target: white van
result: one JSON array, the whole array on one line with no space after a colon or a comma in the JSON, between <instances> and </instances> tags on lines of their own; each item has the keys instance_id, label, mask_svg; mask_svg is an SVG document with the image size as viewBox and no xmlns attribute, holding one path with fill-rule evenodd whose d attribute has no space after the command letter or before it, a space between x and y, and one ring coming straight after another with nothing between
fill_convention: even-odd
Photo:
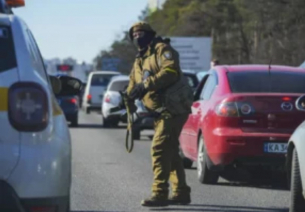
<instances>
[{"instance_id":1,"label":"white van","mask_svg":"<svg viewBox=\"0 0 305 212\"><path fill-rule=\"evenodd\" d=\"M101 112L101 104L103 99L104 93L106 90L109 83L113 76L116 76L121 74L121 73L114 71L95 71L90 73L88 79L86 87L83 98L83 107L87 114L88 114L93 110Z\"/></svg>"}]
</instances>

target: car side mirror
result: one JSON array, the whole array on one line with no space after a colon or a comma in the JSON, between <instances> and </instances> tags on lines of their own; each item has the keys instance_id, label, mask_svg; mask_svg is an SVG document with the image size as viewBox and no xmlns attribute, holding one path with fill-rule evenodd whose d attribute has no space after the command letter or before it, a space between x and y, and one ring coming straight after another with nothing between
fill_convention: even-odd
<instances>
[{"instance_id":1,"label":"car side mirror","mask_svg":"<svg viewBox=\"0 0 305 212\"><path fill-rule=\"evenodd\" d=\"M51 84L54 94L56 94L56 95L60 93L61 89L62 89L61 82L57 77L53 76L49 76L49 77Z\"/></svg>"},{"instance_id":2,"label":"car side mirror","mask_svg":"<svg viewBox=\"0 0 305 212\"><path fill-rule=\"evenodd\" d=\"M58 79L60 80L61 84L61 91L56 95L79 95L81 93L83 85L82 81L76 78L68 76L59 76Z\"/></svg>"},{"instance_id":3,"label":"car side mirror","mask_svg":"<svg viewBox=\"0 0 305 212\"><path fill-rule=\"evenodd\" d=\"M296 109L300 111L305 111L305 95L300 96L296 101L295 104Z\"/></svg>"}]
</instances>

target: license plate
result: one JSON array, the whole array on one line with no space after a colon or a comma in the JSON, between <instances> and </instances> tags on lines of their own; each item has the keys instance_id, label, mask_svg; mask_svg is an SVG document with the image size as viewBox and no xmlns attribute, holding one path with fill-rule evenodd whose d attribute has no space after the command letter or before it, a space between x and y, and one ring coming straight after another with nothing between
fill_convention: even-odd
<instances>
[{"instance_id":1,"label":"license plate","mask_svg":"<svg viewBox=\"0 0 305 212\"><path fill-rule=\"evenodd\" d=\"M264 152L269 153L287 153L288 144L286 143L265 143L264 146Z\"/></svg>"}]
</instances>

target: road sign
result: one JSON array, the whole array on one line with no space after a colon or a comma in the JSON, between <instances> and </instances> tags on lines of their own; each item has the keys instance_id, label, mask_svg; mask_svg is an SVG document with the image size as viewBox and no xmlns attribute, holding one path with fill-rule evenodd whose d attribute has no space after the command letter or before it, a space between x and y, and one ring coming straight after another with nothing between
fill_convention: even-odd
<instances>
[{"instance_id":1,"label":"road sign","mask_svg":"<svg viewBox=\"0 0 305 212\"><path fill-rule=\"evenodd\" d=\"M118 71L118 66L121 61L119 58L102 58L102 70L117 71Z\"/></svg>"},{"instance_id":2,"label":"road sign","mask_svg":"<svg viewBox=\"0 0 305 212\"><path fill-rule=\"evenodd\" d=\"M182 70L189 70L198 71L196 72L208 70L210 69L210 63L212 59L212 38L208 37L171 37L171 45L179 52L180 58L180 65Z\"/></svg>"}]
</instances>

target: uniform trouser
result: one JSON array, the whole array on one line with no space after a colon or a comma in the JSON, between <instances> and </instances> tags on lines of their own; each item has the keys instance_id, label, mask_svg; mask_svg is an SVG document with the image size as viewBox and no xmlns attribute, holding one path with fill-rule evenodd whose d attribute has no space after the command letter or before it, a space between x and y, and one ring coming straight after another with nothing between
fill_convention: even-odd
<instances>
[{"instance_id":1,"label":"uniform trouser","mask_svg":"<svg viewBox=\"0 0 305 212\"><path fill-rule=\"evenodd\" d=\"M160 117L156 118L154 123L155 133L152 144L151 152L152 158L152 162L154 177L152 188L153 195L164 195L168 196L169 190L169 186L168 181L170 181L172 185L172 191L174 195L182 195L190 193L190 187L187 186L184 168L183 165L182 160L179 154L179 137L183 126L188 118L188 114L172 117L167 114L162 114Z\"/></svg>"}]
</instances>

